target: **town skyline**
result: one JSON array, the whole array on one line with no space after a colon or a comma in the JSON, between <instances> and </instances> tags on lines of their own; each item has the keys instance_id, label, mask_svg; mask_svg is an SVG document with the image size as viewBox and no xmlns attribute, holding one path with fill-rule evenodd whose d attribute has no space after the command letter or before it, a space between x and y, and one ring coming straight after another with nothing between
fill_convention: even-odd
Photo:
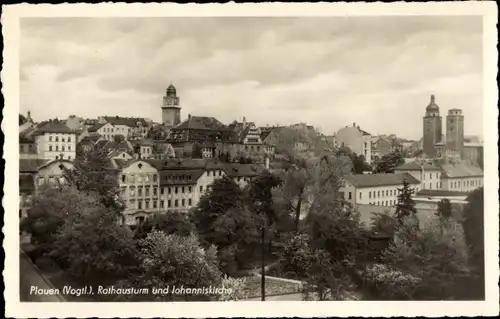
<instances>
[{"instance_id":1,"label":"town skyline","mask_svg":"<svg viewBox=\"0 0 500 319\"><path fill-rule=\"evenodd\" d=\"M61 19L23 19L21 23L20 78L20 112L25 115L28 110L34 119L65 118L73 114L87 118L105 116L145 117L157 122L161 121L161 100L169 83L176 86L180 100L182 121L190 115L214 117L226 124L244 118L261 126L284 125L304 122L319 128L325 135L331 135L341 128L355 123L372 135L391 134L417 140L422 137L422 119L431 94L435 95L443 117L453 108L462 109L465 116L465 134L482 136L482 80L482 59L481 18L461 17L389 17L323 18L233 18ZM416 64L421 66L417 69L409 67ZM408 75L409 69L417 70Z\"/></svg>"}]
</instances>

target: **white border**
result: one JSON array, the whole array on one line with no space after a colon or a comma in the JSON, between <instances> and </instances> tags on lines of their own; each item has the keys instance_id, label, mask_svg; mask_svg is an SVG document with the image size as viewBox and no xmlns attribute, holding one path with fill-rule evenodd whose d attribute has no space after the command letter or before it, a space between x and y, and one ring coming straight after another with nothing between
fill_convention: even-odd
<instances>
[{"instance_id":1,"label":"white border","mask_svg":"<svg viewBox=\"0 0 500 319\"><path fill-rule=\"evenodd\" d=\"M496 83L497 65L496 35L497 9L495 2L469 2L393 3L322 3L318 4L302 3L287 4L275 3L251 4L190 4L186 5L170 4L88 4L34 5L26 4L3 6L2 20L4 41L4 62L1 76L5 101L2 126L5 136L4 157L6 161L4 196L3 203L6 214L4 232L5 236L4 247L6 258L4 274L6 310L7 317L121 317L264 317L387 316L464 316L497 315L499 311L498 277L499 271L498 248L498 220L499 214L498 187L497 110L498 92ZM375 15L479 15L483 16L484 120L485 172L485 201L486 301L474 302L367 302L363 301L321 302L303 302L179 303L57 303L20 303L19 298L19 264L18 249L19 245L17 208L18 202L18 132L17 121L19 106L19 18L24 17L155 17L178 16L186 17L207 16L370 16Z\"/></svg>"}]
</instances>

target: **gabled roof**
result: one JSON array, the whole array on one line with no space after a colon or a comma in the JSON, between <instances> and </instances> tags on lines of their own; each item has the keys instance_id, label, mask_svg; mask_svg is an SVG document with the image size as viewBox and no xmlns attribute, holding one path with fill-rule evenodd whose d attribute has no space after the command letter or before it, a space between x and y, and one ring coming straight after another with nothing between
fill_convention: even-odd
<instances>
[{"instance_id":1,"label":"gabled roof","mask_svg":"<svg viewBox=\"0 0 500 319\"><path fill-rule=\"evenodd\" d=\"M96 132L101 128L107 124L109 123L105 123L103 124L96 124L88 128L87 129L88 132Z\"/></svg>"},{"instance_id":2,"label":"gabled roof","mask_svg":"<svg viewBox=\"0 0 500 319\"><path fill-rule=\"evenodd\" d=\"M424 171L441 171L441 168L437 166L427 163L410 162L399 166L394 169L397 170L401 170L416 171L420 171L423 167Z\"/></svg>"},{"instance_id":3,"label":"gabled roof","mask_svg":"<svg viewBox=\"0 0 500 319\"><path fill-rule=\"evenodd\" d=\"M204 169L187 169L185 170L162 170L159 172L160 180L160 185L193 185L197 183L197 181L202 175L205 171Z\"/></svg>"},{"instance_id":4,"label":"gabled roof","mask_svg":"<svg viewBox=\"0 0 500 319\"><path fill-rule=\"evenodd\" d=\"M51 120L52 121L45 122L41 125L37 127L39 128L32 134L36 135L39 135L47 133L74 133L74 131L69 128L63 121Z\"/></svg>"},{"instance_id":5,"label":"gabled roof","mask_svg":"<svg viewBox=\"0 0 500 319\"><path fill-rule=\"evenodd\" d=\"M350 183L355 187L360 188L366 187L389 186L398 186L402 185L405 180L410 184L419 184L420 182L415 178L411 175L407 173L396 173L394 174L389 173L385 174L353 174L345 176L344 179Z\"/></svg>"},{"instance_id":6,"label":"gabled roof","mask_svg":"<svg viewBox=\"0 0 500 319\"><path fill-rule=\"evenodd\" d=\"M148 126L148 122L143 118L131 118L115 116L116 117L104 116L103 119L107 122L113 125L123 125L131 127L138 127L138 123L143 126Z\"/></svg>"},{"instance_id":7,"label":"gabled roof","mask_svg":"<svg viewBox=\"0 0 500 319\"><path fill-rule=\"evenodd\" d=\"M459 164L446 164L442 165L443 172L443 176L446 177L450 178L465 177L480 177L484 175L482 170L478 167L461 163Z\"/></svg>"},{"instance_id":8,"label":"gabled roof","mask_svg":"<svg viewBox=\"0 0 500 319\"><path fill-rule=\"evenodd\" d=\"M224 124L213 117L195 116L190 116L189 118L178 125L172 128L172 130L192 129L195 130L213 130L217 131L221 130L225 130L228 128Z\"/></svg>"}]
</instances>

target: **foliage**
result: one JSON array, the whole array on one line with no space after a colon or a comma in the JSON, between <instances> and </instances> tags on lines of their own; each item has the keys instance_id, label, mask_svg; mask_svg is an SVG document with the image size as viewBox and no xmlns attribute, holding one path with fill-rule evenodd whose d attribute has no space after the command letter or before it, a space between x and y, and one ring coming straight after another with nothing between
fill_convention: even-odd
<instances>
[{"instance_id":1,"label":"foliage","mask_svg":"<svg viewBox=\"0 0 500 319\"><path fill-rule=\"evenodd\" d=\"M115 171L111 166L105 150L94 147L81 155L84 155L75 159L73 169L64 169L64 175L67 181L80 191L89 192L96 192L99 196L99 201L108 209L114 212L116 215L121 216L121 212L124 210L125 206L119 195L118 182L118 178Z\"/></svg>"},{"instance_id":2,"label":"foliage","mask_svg":"<svg viewBox=\"0 0 500 319\"><path fill-rule=\"evenodd\" d=\"M202 248L196 236L192 235L187 236L169 235L160 231L153 231L147 235L146 239L141 240L141 254L140 275L128 281L148 287L166 288L175 286L189 288L199 288L211 286L220 286L221 280L221 274L218 268L215 246L207 249ZM161 301L176 300L176 296L186 300L197 300L204 296L195 295L177 296L173 294L167 295L158 295L154 297Z\"/></svg>"},{"instance_id":3,"label":"foliage","mask_svg":"<svg viewBox=\"0 0 500 319\"><path fill-rule=\"evenodd\" d=\"M20 226L22 231L25 231L31 234L31 241L41 249L45 251L50 251L53 247L54 242L56 239L56 235L64 224L70 213L85 207L91 207L95 205L95 197L82 195L75 187L58 187L46 185L42 185L38 189L36 194L33 198L32 206L29 210L26 218L22 222Z\"/></svg>"},{"instance_id":4,"label":"foliage","mask_svg":"<svg viewBox=\"0 0 500 319\"><path fill-rule=\"evenodd\" d=\"M385 253L383 259L391 271L395 270L401 272L406 278L413 278L419 283L409 292L405 287L402 292L394 284L393 278L387 275L385 283L381 283L381 278L378 279L378 285L382 285L385 296L389 299L401 298L406 299L426 299L430 300L437 299L447 299L455 296L458 287L462 278L468 276L467 255L467 250L464 239L463 231L460 224L452 220L436 220L434 224L419 230L415 231L413 216L409 216L404 220L393 241Z\"/></svg>"},{"instance_id":5,"label":"foliage","mask_svg":"<svg viewBox=\"0 0 500 319\"><path fill-rule=\"evenodd\" d=\"M306 278L309 270L313 261L312 251L310 248L310 240L308 235L304 233L289 235L284 242L283 247L279 254L281 266L282 275L286 277L299 278Z\"/></svg>"},{"instance_id":6,"label":"foliage","mask_svg":"<svg viewBox=\"0 0 500 319\"><path fill-rule=\"evenodd\" d=\"M148 233L154 230L165 232L167 234L176 234L182 236L187 236L191 234L194 230L194 226L190 220L188 215L182 212L178 211L166 211L168 212L156 213L150 216L142 223L135 229L134 237L137 239L142 239L146 237Z\"/></svg>"},{"instance_id":7,"label":"foliage","mask_svg":"<svg viewBox=\"0 0 500 319\"><path fill-rule=\"evenodd\" d=\"M450 199L443 198L438 204L438 209L436 213L436 214L439 218L443 218L446 219L451 217L452 215L452 206L450 201L448 200Z\"/></svg>"},{"instance_id":8,"label":"foliage","mask_svg":"<svg viewBox=\"0 0 500 319\"><path fill-rule=\"evenodd\" d=\"M378 292L381 299L394 300L403 300L411 297L414 292L415 288L421 281L421 279L410 274L391 268L391 266L386 264L374 264L367 267L363 274L365 280L375 287L372 288Z\"/></svg>"},{"instance_id":9,"label":"foliage","mask_svg":"<svg viewBox=\"0 0 500 319\"><path fill-rule=\"evenodd\" d=\"M463 221L462 223L470 257L470 263L479 279L474 284L473 288L480 297L484 297L484 266L485 268L484 242L484 188L480 187L469 194L467 198L467 203L463 211Z\"/></svg>"},{"instance_id":10,"label":"foliage","mask_svg":"<svg viewBox=\"0 0 500 319\"><path fill-rule=\"evenodd\" d=\"M395 218L388 212L382 213L373 213L373 216L371 218L371 230L373 233L390 236L391 237L393 236L397 228L397 222Z\"/></svg>"},{"instance_id":11,"label":"foliage","mask_svg":"<svg viewBox=\"0 0 500 319\"><path fill-rule=\"evenodd\" d=\"M225 274L222 278L221 286L231 291L231 294L221 294L216 296L217 301L235 301L244 300L248 298L248 293L245 289L246 285L246 278L239 278L229 277Z\"/></svg>"},{"instance_id":12,"label":"foliage","mask_svg":"<svg viewBox=\"0 0 500 319\"><path fill-rule=\"evenodd\" d=\"M78 207L74 209L67 216L63 225L57 234L52 250L50 254L67 267L69 272L76 277L83 277L93 274L108 276L124 275L135 269L136 263L136 254L132 231L124 226L118 225L116 215L97 201L95 195L82 193L82 200L77 203Z\"/></svg>"},{"instance_id":13,"label":"foliage","mask_svg":"<svg viewBox=\"0 0 500 319\"><path fill-rule=\"evenodd\" d=\"M397 151L396 152L392 152L381 157L377 164L377 166L375 170L375 173L394 173L394 169L398 166L404 164L404 157L402 153Z\"/></svg>"},{"instance_id":14,"label":"foliage","mask_svg":"<svg viewBox=\"0 0 500 319\"><path fill-rule=\"evenodd\" d=\"M410 216L414 216L417 212L413 198L412 200L413 191L410 187L409 183L405 180L403 184L402 188L398 189L398 202L397 202L395 215L397 220L401 223L406 217Z\"/></svg>"}]
</instances>

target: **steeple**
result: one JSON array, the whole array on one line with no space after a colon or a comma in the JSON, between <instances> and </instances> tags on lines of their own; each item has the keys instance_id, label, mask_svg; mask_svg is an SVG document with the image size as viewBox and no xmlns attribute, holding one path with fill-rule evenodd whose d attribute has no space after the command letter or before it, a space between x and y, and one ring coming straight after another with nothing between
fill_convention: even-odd
<instances>
[{"instance_id":1,"label":"steeple","mask_svg":"<svg viewBox=\"0 0 500 319\"><path fill-rule=\"evenodd\" d=\"M439 112L439 107L435 102L435 96L433 93L430 97L430 101L427 107L426 106L426 111L429 112Z\"/></svg>"}]
</instances>

